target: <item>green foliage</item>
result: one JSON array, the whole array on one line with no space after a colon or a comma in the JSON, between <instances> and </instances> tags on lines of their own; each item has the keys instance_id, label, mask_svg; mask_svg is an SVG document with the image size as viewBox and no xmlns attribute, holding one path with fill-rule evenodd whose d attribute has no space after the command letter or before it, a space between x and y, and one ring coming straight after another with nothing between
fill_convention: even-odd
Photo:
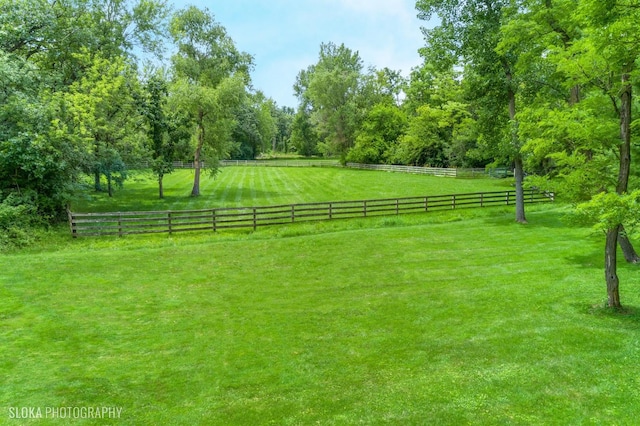
<instances>
[{"instance_id":1,"label":"green foliage","mask_svg":"<svg viewBox=\"0 0 640 426\"><path fill-rule=\"evenodd\" d=\"M0 191L0 252L12 249L25 247L35 242L38 233L38 229L44 225L44 221L39 210L38 195L34 192L30 191L24 194L20 194L12 192L5 196Z\"/></svg>"},{"instance_id":2,"label":"green foliage","mask_svg":"<svg viewBox=\"0 0 640 426\"><path fill-rule=\"evenodd\" d=\"M386 162L392 148L399 140L405 132L407 127L407 117L400 108L392 104L384 103L386 104L376 104L367 113L357 134L355 145L349 152L346 158L348 162L371 164L381 164Z\"/></svg>"},{"instance_id":3,"label":"green foliage","mask_svg":"<svg viewBox=\"0 0 640 426\"><path fill-rule=\"evenodd\" d=\"M575 210L575 218L580 223L591 224L595 230L606 231L614 228L623 223L628 232L632 232L640 221L640 189L631 193L621 195L614 192L606 192L600 193L594 196L587 202L579 204Z\"/></svg>"},{"instance_id":4,"label":"green foliage","mask_svg":"<svg viewBox=\"0 0 640 426\"><path fill-rule=\"evenodd\" d=\"M299 98L311 106L312 119L327 146L326 152L333 152L345 156L348 150L354 143L355 133L359 123L358 108L358 98L361 85L363 64L359 54L342 45L338 46L332 43L323 43L320 47L319 59L317 63L300 72L294 87Z\"/></svg>"},{"instance_id":5,"label":"green foliage","mask_svg":"<svg viewBox=\"0 0 640 426\"><path fill-rule=\"evenodd\" d=\"M435 108L426 105L419 107L415 117L411 117L407 134L401 138L391 157L393 163L435 167L445 167L449 165L445 153L445 143L451 140L453 127L456 116L455 107L445 109Z\"/></svg>"},{"instance_id":6,"label":"green foliage","mask_svg":"<svg viewBox=\"0 0 640 426\"><path fill-rule=\"evenodd\" d=\"M232 134L234 145L230 155L231 159L254 159L261 153L271 150L275 150L277 142L276 136L283 137L289 129L278 126L287 124L278 122L281 112L276 106L274 101L266 98L260 91L255 94L251 94L245 98L243 103L238 107L235 114L236 124Z\"/></svg>"},{"instance_id":7,"label":"green foliage","mask_svg":"<svg viewBox=\"0 0 640 426\"><path fill-rule=\"evenodd\" d=\"M318 146L320 138L316 129L311 120L310 112L303 108L300 108L294 117L291 128L291 144L297 153L304 156L312 156L319 153Z\"/></svg>"}]
</instances>

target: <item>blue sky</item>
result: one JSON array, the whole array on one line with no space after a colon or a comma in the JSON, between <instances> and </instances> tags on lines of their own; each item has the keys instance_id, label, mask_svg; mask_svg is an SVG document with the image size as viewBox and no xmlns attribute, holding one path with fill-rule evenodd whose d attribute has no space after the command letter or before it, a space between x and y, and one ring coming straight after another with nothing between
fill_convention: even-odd
<instances>
[{"instance_id":1,"label":"blue sky","mask_svg":"<svg viewBox=\"0 0 640 426\"><path fill-rule=\"evenodd\" d=\"M218 22L224 26L239 50L249 53L254 57L255 68L252 75L253 86L275 100L279 106L297 107L297 102L292 87L299 71L317 62L320 44L324 42L343 43L350 49L358 52L365 65L402 71L406 77L412 68L421 64L421 59L417 51L424 43L420 28L428 24L416 18L415 0L211 0L207 1L187 0L168 0L177 9L190 5L208 8Z\"/></svg>"}]
</instances>

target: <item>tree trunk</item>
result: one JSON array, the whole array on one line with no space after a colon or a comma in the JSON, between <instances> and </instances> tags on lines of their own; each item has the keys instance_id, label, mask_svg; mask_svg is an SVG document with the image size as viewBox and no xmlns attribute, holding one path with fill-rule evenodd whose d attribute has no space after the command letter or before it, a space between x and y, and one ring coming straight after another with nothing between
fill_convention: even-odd
<instances>
[{"instance_id":1,"label":"tree trunk","mask_svg":"<svg viewBox=\"0 0 640 426\"><path fill-rule=\"evenodd\" d=\"M630 172L631 156L631 120L632 88L630 81L630 74L626 73L622 75L622 85L620 97L621 102L620 113L620 136L621 140L620 149L620 163L618 183L616 189L617 193L622 195L627 192Z\"/></svg>"},{"instance_id":2,"label":"tree trunk","mask_svg":"<svg viewBox=\"0 0 640 426\"><path fill-rule=\"evenodd\" d=\"M107 178L108 192L108 196L111 197L113 196L112 180L111 173L109 172L106 174Z\"/></svg>"},{"instance_id":3,"label":"tree trunk","mask_svg":"<svg viewBox=\"0 0 640 426\"><path fill-rule=\"evenodd\" d=\"M95 169L94 174L94 188L96 192L100 192L102 191L101 182L101 175L99 171Z\"/></svg>"},{"instance_id":4,"label":"tree trunk","mask_svg":"<svg viewBox=\"0 0 640 426\"><path fill-rule=\"evenodd\" d=\"M616 189L617 193L621 195L627 193L630 172L631 158L631 135L632 107L632 87L630 81L630 74L625 72L622 76L622 87L620 95L621 104L620 109L620 134L621 142L619 150L619 161L620 161L618 182ZM630 263L638 263L640 259L627 235L625 231L624 226L620 226L620 231L618 237L618 244L620 245L626 261Z\"/></svg>"},{"instance_id":5,"label":"tree trunk","mask_svg":"<svg viewBox=\"0 0 640 426\"><path fill-rule=\"evenodd\" d=\"M619 151L619 174L616 189L617 193L621 195L627 192L630 169L630 143L632 87L630 83L630 73L623 73L622 78L622 86L620 94L621 105L620 110L620 135L621 141ZM609 307L617 308L621 307L619 292L619 279L617 275L617 247L622 229L622 224L619 224L613 228L607 230L605 250L605 277L606 281Z\"/></svg>"},{"instance_id":6,"label":"tree trunk","mask_svg":"<svg viewBox=\"0 0 640 426\"><path fill-rule=\"evenodd\" d=\"M509 108L509 115L512 122L512 142L515 153L514 160L514 171L516 195L516 222L521 223L528 223L525 216L524 195L524 191L523 187L524 175L523 161L521 156L516 115L516 99L514 91L510 86L508 90ZM512 75L509 67L505 65L507 80L510 85L512 84Z\"/></svg>"},{"instance_id":7,"label":"tree trunk","mask_svg":"<svg viewBox=\"0 0 640 426\"><path fill-rule=\"evenodd\" d=\"M524 195L524 190L523 186L524 176L523 163L521 155L518 153L515 159L515 166L514 173L515 177L516 199L516 221L519 223L528 223L525 216Z\"/></svg>"},{"instance_id":8,"label":"tree trunk","mask_svg":"<svg viewBox=\"0 0 640 426\"><path fill-rule=\"evenodd\" d=\"M163 187L163 175L161 172L158 176L159 192L159 198L162 199L164 198Z\"/></svg>"},{"instance_id":9,"label":"tree trunk","mask_svg":"<svg viewBox=\"0 0 640 426\"><path fill-rule=\"evenodd\" d=\"M198 140L196 150L194 156L194 183L191 195L193 197L200 196L200 184L201 162L201 154L204 142L204 132L205 132L203 120L204 113L202 111L199 113L198 132Z\"/></svg>"},{"instance_id":10,"label":"tree trunk","mask_svg":"<svg viewBox=\"0 0 640 426\"><path fill-rule=\"evenodd\" d=\"M640 258L634 248L625 231L624 226L620 226L620 231L618 235L618 243L621 249L625 259L629 263L633 263L635 264L640 263Z\"/></svg>"},{"instance_id":11,"label":"tree trunk","mask_svg":"<svg viewBox=\"0 0 640 426\"><path fill-rule=\"evenodd\" d=\"M621 308L621 305L619 293L619 279L617 275L617 241L620 230L620 226L608 230L606 235L605 256L605 276L607 288L608 302L608 306L614 308Z\"/></svg>"}]
</instances>

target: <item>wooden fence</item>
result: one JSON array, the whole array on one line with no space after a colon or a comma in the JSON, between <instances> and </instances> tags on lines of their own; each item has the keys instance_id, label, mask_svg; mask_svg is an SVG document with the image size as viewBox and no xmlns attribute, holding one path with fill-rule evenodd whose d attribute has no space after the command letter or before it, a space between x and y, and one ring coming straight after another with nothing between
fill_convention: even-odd
<instances>
[{"instance_id":1,"label":"wooden fence","mask_svg":"<svg viewBox=\"0 0 640 426\"><path fill-rule=\"evenodd\" d=\"M220 166L238 166L261 167L341 167L341 166L338 160L280 160L277 159L273 160L220 160ZM194 169L194 162L173 161L173 169ZM149 163L144 163L139 166L145 169L149 167ZM207 165L201 161L201 167L203 168Z\"/></svg>"},{"instance_id":2,"label":"wooden fence","mask_svg":"<svg viewBox=\"0 0 640 426\"><path fill-rule=\"evenodd\" d=\"M236 228L249 228L303 222L402 214L466 208L477 208L502 205L511 205L515 203L515 191L499 191L493 192L474 193L433 196L309 203L255 207L217 208L202 210L93 213L78 213L67 211L72 237L87 236L117 235L184 232L189 231L214 231ZM554 194L532 190L526 190L525 195L525 203L554 202Z\"/></svg>"},{"instance_id":3,"label":"wooden fence","mask_svg":"<svg viewBox=\"0 0 640 426\"><path fill-rule=\"evenodd\" d=\"M482 177L487 175L487 171L483 168L478 168L474 169L470 168L447 168L427 167L411 166L397 165L373 164L347 163L346 167L350 168L370 170L374 170L396 172L427 175L449 177Z\"/></svg>"},{"instance_id":4,"label":"wooden fence","mask_svg":"<svg viewBox=\"0 0 640 426\"><path fill-rule=\"evenodd\" d=\"M490 176L495 177L505 177L512 174L508 169L504 168L491 169L479 168L443 168L379 164L346 163L346 167L356 169L385 171L427 175L449 177L470 178ZM219 162L221 166L276 167L342 167L337 160L276 160L223 160ZM189 162L174 161L172 166L176 169L190 169L194 167L194 162ZM205 167L204 162L201 167Z\"/></svg>"}]
</instances>

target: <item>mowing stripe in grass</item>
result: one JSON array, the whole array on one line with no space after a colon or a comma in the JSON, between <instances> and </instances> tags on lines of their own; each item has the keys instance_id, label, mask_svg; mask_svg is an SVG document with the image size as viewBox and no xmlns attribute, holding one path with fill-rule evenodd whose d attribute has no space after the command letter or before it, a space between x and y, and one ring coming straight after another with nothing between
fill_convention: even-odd
<instances>
[{"instance_id":1,"label":"mowing stripe in grass","mask_svg":"<svg viewBox=\"0 0 640 426\"><path fill-rule=\"evenodd\" d=\"M206 173L202 175L200 197L189 197L193 179L193 170L178 170L165 177L165 200L157 200L157 186L150 175L142 182L129 182L111 198L102 193L87 192L90 201L74 201L73 210L82 212L123 210L128 211L198 209L217 207L232 207L254 205L265 205L323 201L402 197L501 190L510 189L508 181L493 179L453 179L382 172L333 168L289 168L267 167L263 168L225 167L215 179ZM264 190L258 190L263 179L266 186Z\"/></svg>"}]
</instances>

